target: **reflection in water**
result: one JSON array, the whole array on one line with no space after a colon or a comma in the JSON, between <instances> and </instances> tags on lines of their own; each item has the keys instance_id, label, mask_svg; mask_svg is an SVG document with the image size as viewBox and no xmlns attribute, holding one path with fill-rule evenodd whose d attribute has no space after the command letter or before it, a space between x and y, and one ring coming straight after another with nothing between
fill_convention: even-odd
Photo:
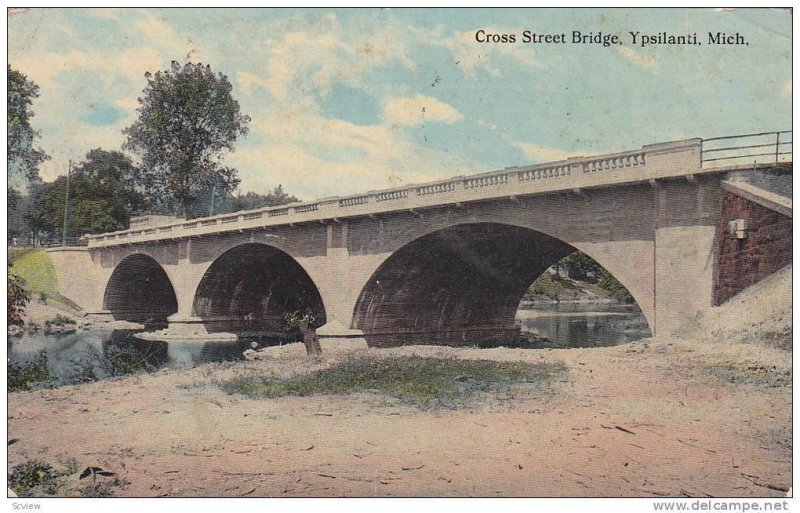
<instances>
[{"instance_id":1,"label":"reflection in water","mask_svg":"<svg viewBox=\"0 0 800 513\"><path fill-rule=\"evenodd\" d=\"M62 335L25 334L21 337L8 339L8 361L22 364L32 361L44 352L47 359L48 372L58 385L103 378L168 367L186 368L207 362L243 360L243 353L254 342L263 347L289 341L277 338L241 339L235 342L168 342L146 341L136 338L134 330L91 331ZM517 311L517 318L524 331L548 338L553 344L543 344L539 342L517 341L516 345L506 344L512 347L588 347L617 345L633 341L650 335L645 319L637 307L617 304L549 304Z\"/></svg>"},{"instance_id":2,"label":"reflection in water","mask_svg":"<svg viewBox=\"0 0 800 513\"><path fill-rule=\"evenodd\" d=\"M548 338L553 342L553 347L593 347L618 345L651 336L645 319L638 307L632 305L612 304L562 304L537 305L534 309L519 310L516 316L524 331Z\"/></svg>"},{"instance_id":3,"label":"reflection in water","mask_svg":"<svg viewBox=\"0 0 800 513\"><path fill-rule=\"evenodd\" d=\"M116 330L112 331L89 331L63 335L44 335L40 333L27 333L20 338L8 338L8 357L11 362L24 363L32 361L41 354L46 355L49 374L61 385L76 381L79 376L94 376L98 379L144 371L151 371L164 367L192 367L205 362L240 360L244 350L250 347L251 340L242 340L234 342L178 343L141 340L135 337L136 330Z\"/></svg>"}]
</instances>

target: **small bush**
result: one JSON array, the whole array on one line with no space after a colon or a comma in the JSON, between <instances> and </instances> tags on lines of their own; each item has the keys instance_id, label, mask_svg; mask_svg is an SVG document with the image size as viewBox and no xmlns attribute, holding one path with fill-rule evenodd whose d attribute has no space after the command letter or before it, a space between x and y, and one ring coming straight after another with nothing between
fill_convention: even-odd
<instances>
[{"instance_id":1,"label":"small bush","mask_svg":"<svg viewBox=\"0 0 800 513\"><path fill-rule=\"evenodd\" d=\"M7 365L8 392L13 392L31 390L32 386L37 383L48 383L51 379L47 364L47 357L43 351L34 359L28 362L22 364L9 361Z\"/></svg>"},{"instance_id":2,"label":"small bush","mask_svg":"<svg viewBox=\"0 0 800 513\"><path fill-rule=\"evenodd\" d=\"M20 496L30 496L42 494L46 494L51 495L57 492L58 485L57 478L59 476L52 466L39 460L30 460L13 467L12 471L8 478L8 484L11 489Z\"/></svg>"},{"instance_id":3,"label":"small bush","mask_svg":"<svg viewBox=\"0 0 800 513\"><path fill-rule=\"evenodd\" d=\"M47 325L61 326L70 325L75 325L76 321L68 317L64 316L58 313L55 318L44 323Z\"/></svg>"},{"instance_id":4,"label":"small bush","mask_svg":"<svg viewBox=\"0 0 800 513\"><path fill-rule=\"evenodd\" d=\"M12 265L9 261L7 268L7 325L13 325L20 326L24 324L22 316L29 299L24 280L11 272Z\"/></svg>"},{"instance_id":5,"label":"small bush","mask_svg":"<svg viewBox=\"0 0 800 513\"><path fill-rule=\"evenodd\" d=\"M158 368L151 364L146 353L139 351L133 347L121 346L110 346L105 351L105 356L102 363L106 371L109 376L121 376L145 372L152 372Z\"/></svg>"}]
</instances>

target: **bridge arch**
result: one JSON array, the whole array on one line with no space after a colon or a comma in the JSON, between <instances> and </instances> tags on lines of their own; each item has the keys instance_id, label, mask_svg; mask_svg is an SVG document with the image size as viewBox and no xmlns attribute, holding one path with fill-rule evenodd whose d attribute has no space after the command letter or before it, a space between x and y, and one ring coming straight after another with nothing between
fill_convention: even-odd
<instances>
[{"instance_id":1,"label":"bridge arch","mask_svg":"<svg viewBox=\"0 0 800 513\"><path fill-rule=\"evenodd\" d=\"M163 267L153 257L143 253L134 253L122 259L114 269L104 291L103 302L103 309L109 311L116 320L126 320L136 322L166 322L167 318L178 311L177 297L173 285Z\"/></svg>"},{"instance_id":2,"label":"bridge arch","mask_svg":"<svg viewBox=\"0 0 800 513\"><path fill-rule=\"evenodd\" d=\"M315 325L325 324L325 308L317 286L302 265L287 253L271 245L258 242L249 242L234 246L221 253L206 270L195 292L192 307L192 315L201 319L209 332L226 331L241 333L277 333L283 330L285 314L297 311L314 313L317 317Z\"/></svg>"},{"instance_id":3,"label":"bridge arch","mask_svg":"<svg viewBox=\"0 0 800 513\"><path fill-rule=\"evenodd\" d=\"M432 342L463 343L495 339L506 340L516 335L515 315L523 296L534 281L548 268L562 258L578 250L582 251L613 273L639 304L639 292L630 275L617 275L606 264L608 259L589 244L578 247L553 236L526 226L501 222L466 222L438 228L405 243L383 259L362 289L353 312L352 328L362 330L369 345L393 345L403 343L428 343Z\"/></svg>"}]
</instances>

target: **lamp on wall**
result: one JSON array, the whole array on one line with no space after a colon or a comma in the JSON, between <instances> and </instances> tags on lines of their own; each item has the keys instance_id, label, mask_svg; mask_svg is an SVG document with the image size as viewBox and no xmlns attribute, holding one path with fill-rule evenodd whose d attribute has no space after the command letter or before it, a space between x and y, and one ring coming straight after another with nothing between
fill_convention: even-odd
<instances>
[{"instance_id":1,"label":"lamp on wall","mask_svg":"<svg viewBox=\"0 0 800 513\"><path fill-rule=\"evenodd\" d=\"M747 239L748 223L746 219L735 219L730 221L729 222L729 234L737 239Z\"/></svg>"}]
</instances>

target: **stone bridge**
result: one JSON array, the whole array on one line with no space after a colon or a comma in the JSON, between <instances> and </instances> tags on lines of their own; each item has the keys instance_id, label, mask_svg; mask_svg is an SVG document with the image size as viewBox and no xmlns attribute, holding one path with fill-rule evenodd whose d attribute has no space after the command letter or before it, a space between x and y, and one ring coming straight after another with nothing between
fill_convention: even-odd
<instances>
[{"instance_id":1,"label":"stone bridge","mask_svg":"<svg viewBox=\"0 0 800 513\"><path fill-rule=\"evenodd\" d=\"M754 172L789 160L779 134L774 157L768 148L770 164L746 156L709 158L715 150L700 138L645 146L639 150L594 157L575 157L567 160L361 194L184 221L173 218L119 232L88 236L88 247L51 249L63 294L79 304L87 313L129 320L168 319L170 331L188 334L224 331L241 333L276 330L286 312L310 308L324 313L320 337L365 339L370 346L429 342L460 343L515 335L515 313L526 290L549 266L577 249L587 254L614 275L634 297L654 334L675 330L715 301L718 238L721 229L723 186L730 172Z\"/></svg>"}]
</instances>

